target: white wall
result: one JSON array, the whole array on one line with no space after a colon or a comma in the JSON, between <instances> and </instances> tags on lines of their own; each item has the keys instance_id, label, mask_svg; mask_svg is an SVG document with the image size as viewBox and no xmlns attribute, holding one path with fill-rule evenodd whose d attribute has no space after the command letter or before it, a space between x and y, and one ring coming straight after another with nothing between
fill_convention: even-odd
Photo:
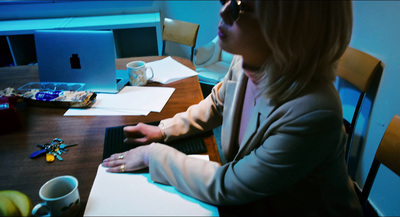
<instances>
[{"instance_id":1,"label":"white wall","mask_svg":"<svg viewBox=\"0 0 400 217\"><path fill-rule=\"evenodd\" d=\"M77 0L73 1L47 1L47 3L42 3L45 1L37 1L38 3L31 3L35 1L25 1L24 3L0 2L0 20L32 19L43 18L82 16L109 15L118 14L127 14L159 11L161 15L161 20L167 17L184 21L196 23L200 25L196 47L204 45L212 40L217 34L217 27L220 19L219 16L220 3L216 0L188 1L174 1L158 0L154 1L150 0L140 1L135 0L115 1L82 1ZM174 45L170 48L177 50L177 56L188 57L190 49L185 46ZM169 47L167 45L167 52Z\"/></svg>"},{"instance_id":2,"label":"white wall","mask_svg":"<svg viewBox=\"0 0 400 217\"><path fill-rule=\"evenodd\" d=\"M197 47L202 46L209 42L217 36L217 28L220 20L219 13L219 9L221 8L221 4L217 0L207 1L202 1L194 0L192 1L162 1L164 3L162 7L162 16L184 21L200 24L197 42ZM174 54L178 49L178 52L184 53L189 53L190 49L186 46L181 46L180 51L175 45L174 50Z\"/></svg>"},{"instance_id":3,"label":"white wall","mask_svg":"<svg viewBox=\"0 0 400 217\"><path fill-rule=\"evenodd\" d=\"M362 186L365 181L366 176L372 163L373 157L385 130L395 114L400 114L400 88L399 84L400 80L400 21L400 1L353 1L354 20L353 37L350 45L374 56L382 60L385 66L380 85L371 116L365 142L365 147L361 155L359 167L357 171L356 179ZM370 201L374 204L380 213L385 216L396 216L400 215L400 179L385 167L381 167L376 179L374 188L372 188Z\"/></svg>"}]
</instances>

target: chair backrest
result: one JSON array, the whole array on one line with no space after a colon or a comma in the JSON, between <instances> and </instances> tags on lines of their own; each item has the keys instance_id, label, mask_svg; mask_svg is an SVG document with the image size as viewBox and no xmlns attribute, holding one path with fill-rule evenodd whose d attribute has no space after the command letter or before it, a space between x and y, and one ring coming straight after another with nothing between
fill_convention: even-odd
<instances>
[{"instance_id":1,"label":"chair backrest","mask_svg":"<svg viewBox=\"0 0 400 217\"><path fill-rule=\"evenodd\" d=\"M191 47L191 59L193 62L193 56L194 48L196 44L199 27L199 25L193 23L176 20L171 19L169 18L165 18L164 21L163 28L163 32L162 36L163 40L163 47L162 54L164 55L165 51L165 47L166 41L171 41L177 43L186 45Z\"/></svg>"},{"instance_id":2,"label":"chair backrest","mask_svg":"<svg viewBox=\"0 0 400 217\"><path fill-rule=\"evenodd\" d=\"M340 59L338 65L337 72L337 76L345 80L356 87L360 92L359 98L351 120L344 119L344 123L348 137L346 147L346 160L348 163L349 160L351 144L352 144L355 127L357 120L359 116L361 106L374 78L377 77L376 75L382 72L384 67L383 63L378 59L368 54L354 48L348 47L345 52Z\"/></svg>"},{"instance_id":3,"label":"chair backrest","mask_svg":"<svg viewBox=\"0 0 400 217\"><path fill-rule=\"evenodd\" d=\"M400 176L400 158L399 160L400 152L400 115L395 115L391 121L384 134L375 155L372 165L361 193L360 200L361 204L365 205L367 201L370 192L377 173L380 165L382 164L384 165L399 176Z\"/></svg>"},{"instance_id":4,"label":"chair backrest","mask_svg":"<svg viewBox=\"0 0 400 217\"><path fill-rule=\"evenodd\" d=\"M376 70L381 61L378 59L370 55L359 50L355 49L351 47L348 47L343 55L340 59L338 66L338 70L337 74L340 78L344 79L349 82L356 86L361 92L366 92L370 85Z\"/></svg>"}]
</instances>

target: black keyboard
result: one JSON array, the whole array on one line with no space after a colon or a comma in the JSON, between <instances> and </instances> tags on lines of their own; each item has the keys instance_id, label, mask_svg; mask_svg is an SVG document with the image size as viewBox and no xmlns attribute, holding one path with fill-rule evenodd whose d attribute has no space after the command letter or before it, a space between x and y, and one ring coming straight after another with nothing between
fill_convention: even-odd
<instances>
[{"instance_id":1,"label":"black keyboard","mask_svg":"<svg viewBox=\"0 0 400 217\"><path fill-rule=\"evenodd\" d=\"M132 144L124 143L125 136L123 130L124 126L119 126L115 127L106 128L104 145L103 156L103 160L107 158L113 154L127 151L138 146ZM177 149L178 150L186 154L200 154L207 153L207 149L204 143L203 139L204 135L203 134L194 136L182 139L167 143L166 144ZM159 122L147 123L153 125L158 125Z\"/></svg>"}]
</instances>

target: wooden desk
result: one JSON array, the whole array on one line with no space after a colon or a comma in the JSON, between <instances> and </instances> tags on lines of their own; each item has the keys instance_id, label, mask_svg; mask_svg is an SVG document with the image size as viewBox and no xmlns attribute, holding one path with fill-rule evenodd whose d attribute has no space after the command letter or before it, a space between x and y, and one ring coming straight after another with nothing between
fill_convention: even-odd
<instances>
[{"instance_id":1,"label":"wooden desk","mask_svg":"<svg viewBox=\"0 0 400 217\"><path fill-rule=\"evenodd\" d=\"M102 159L105 129L109 127L133 124L140 122L152 122L171 117L178 112L185 111L189 106L202 100L202 95L197 75L195 76L165 85L157 84L149 84L153 86L164 86L177 88L168 102L160 113L151 113L147 116L99 116L77 117L64 117L65 109L57 108L27 107L23 114L24 126L21 130L0 136L0 159L1 164L0 183L0 190L9 189L18 190L28 195L32 200L34 204L41 202L38 193L41 186L51 178L62 175L73 175L79 180L79 188L81 200L85 206L99 165ZM0 90L10 87L17 88L29 82L39 81L37 66L0 67ZM32 152L39 150L36 145L50 142L54 138L61 138L67 143L78 143L78 146L71 147L67 153L62 155L64 162L56 160L52 163L47 163L44 156L31 160L29 156ZM161 59L163 57L143 57L141 58L131 58L117 59L116 64L116 69L126 69L126 63L139 59L147 62ZM213 135L205 139L211 160L220 162L215 142ZM189 60L181 58L174 59L193 69L193 65Z\"/></svg>"}]
</instances>

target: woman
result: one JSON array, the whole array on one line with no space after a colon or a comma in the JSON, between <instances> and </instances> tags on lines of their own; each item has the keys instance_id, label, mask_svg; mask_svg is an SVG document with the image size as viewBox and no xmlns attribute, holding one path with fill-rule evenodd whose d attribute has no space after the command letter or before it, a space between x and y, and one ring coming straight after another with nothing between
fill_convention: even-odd
<instances>
[{"instance_id":1,"label":"woman","mask_svg":"<svg viewBox=\"0 0 400 217\"><path fill-rule=\"evenodd\" d=\"M134 171L148 166L153 181L175 186L179 191L205 202L217 205L245 205L248 209L244 210L245 215L362 215L361 209L347 172L344 156L344 137L340 99L333 85L337 61L348 45L351 36L352 20L351 2L345 1L228 1L220 11L221 21L218 34L221 48L231 53L236 54L225 80L214 87L211 93L206 99L169 119L163 120L158 127L142 124L124 129L129 142L136 142L144 145L127 152L114 155L104 161L104 166L109 167L110 172ZM222 124L222 148L228 163L222 166L216 163L189 158L182 153L158 142L165 142L213 129Z\"/></svg>"}]
</instances>

